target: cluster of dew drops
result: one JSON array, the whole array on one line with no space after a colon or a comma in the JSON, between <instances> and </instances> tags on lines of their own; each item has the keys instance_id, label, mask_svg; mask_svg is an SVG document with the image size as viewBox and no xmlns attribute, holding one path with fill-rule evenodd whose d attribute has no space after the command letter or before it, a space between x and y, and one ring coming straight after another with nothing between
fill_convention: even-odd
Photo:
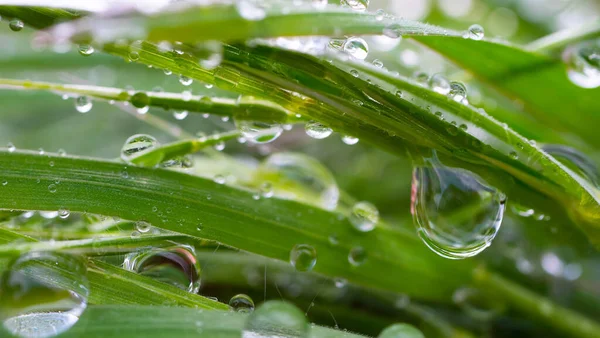
<instances>
[{"instance_id":1,"label":"cluster of dew drops","mask_svg":"<svg viewBox=\"0 0 600 338\"><path fill-rule=\"evenodd\" d=\"M441 256L452 259L471 257L489 246L501 224L507 197L474 173L444 166L435 155L426 159L428 166L414 168L411 195L411 212L419 235L427 246ZM4 327L15 335L25 337L49 337L64 332L74 325L87 306L89 283L85 275L85 264L79 257L58 253L28 253L12 262L8 275L3 277L0 308L11 306L10 301L18 297L34 302L41 292L50 291L62 297L40 305L34 313L18 308L8 317L2 318ZM176 245L171 247L150 249L129 254L122 263L125 269L155 278L196 294L200 288L201 270L193 246ZM316 161L294 153L274 154L265 160L265 166L283 173L286 178L311 191L317 198L316 206L334 211L338 203L339 191L332 175ZM600 87L600 40L592 40L568 47L562 55L568 67L567 75L574 84L584 88ZM286 125L235 119L235 124L243 139L258 144L273 142L291 126ZM459 82L451 82L440 74L428 75L418 71L414 76L416 82L461 103L468 104L466 86ZM379 211L372 203L361 201L352 205L346 218L353 231L368 233L374 230L379 222ZM132 135L125 143L121 151L121 158L129 165L141 153L151 151L161 145L151 135ZM441 227L452 212L444 207L450 199L467 200L475 202L487 201L478 211L479 215ZM328 39L328 46L359 60L365 60L370 52L365 40L354 35L340 39ZM298 271L312 271L317 263L317 249L311 244L297 244L290 249L289 262ZM56 274L49 267L48 262L66 267L73 273L59 278L71 279L73 287L66 293L61 293L58 286L38 277ZM298 321L291 323L301 328L308 326L303 315L297 316L297 309L275 302L266 302L256 310L262 312L262 318L269 317L269 312L286 311ZM267 13L252 1L241 0L236 3L240 15L247 20L262 20ZM331 136L334 131L322 122L310 121L304 126L308 137L321 140ZM228 304L237 312L254 312L254 303L248 295L240 294L232 297ZM362 246L354 246L348 251L347 262L356 268L368 261L368 253ZM132 104L141 115L149 111L149 99L146 93L129 90ZM286 198L271 182L264 182L255 196L267 198L274 196ZM91 98L82 95L74 97L76 111L82 113L90 112L93 105ZM161 163L162 167L190 168L194 161L184 157ZM369 0L341 0L341 4L356 11L366 11ZM472 24L463 36L472 40L481 40L484 36L483 27ZM66 207L55 211L39 212L42 217L67 219L71 213ZM548 254L543 257L543 267L554 274L558 270L554 257ZM135 237L148 232L153 228L149 222L139 221L135 223ZM94 47L88 44L79 46L78 51L82 56L90 56L95 52ZM25 27L23 20L13 19L8 23L11 30L17 32ZM383 34L391 38L399 38L400 34L395 26L385 28ZM345 134L341 140L350 146L358 143L359 139ZM60 185L60 180L48 184L48 193L56 193ZM181 75L178 82L187 87L194 83L191 78ZM337 246L340 240L336 234L331 234L328 239L330 245ZM182 120L188 116L187 110L173 113L175 119ZM227 178L222 175L216 175L213 180L218 184L226 184ZM348 283L342 278L335 278L335 287L342 288ZM316 8L325 8L328 1L316 0L312 2ZM246 330L261 330L250 319ZM375 19L381 21L388 15L379 9ZM138 61L139 55L133 51L129 56L130 61ZM191 90L184 90L183 95L188 101L192 98ZM160 272L166 269L175 273L176 279ZM462 290L455 298L463 301L467 292ZM223 150L225 146L222 141L214 146L216 150ZM374 60L372 65L383 69L382 61ZM10 142L8 152L14 152L17 148ZM33 266L37 275L25 272ZM17 280L16 284L6 284L6 280ZM388 331L392 333L400 328L390 327ZM66 152L60 149L59 156L66 156ZM32 290L23 295L19 290ZM358 77L358 72L350 71L353 76ZM166 76L173 73L168 70L164 70ZM33 327L22 323L37 323ZM41 148L40 155L46 154Z\"/></svg>"}]
</instances>

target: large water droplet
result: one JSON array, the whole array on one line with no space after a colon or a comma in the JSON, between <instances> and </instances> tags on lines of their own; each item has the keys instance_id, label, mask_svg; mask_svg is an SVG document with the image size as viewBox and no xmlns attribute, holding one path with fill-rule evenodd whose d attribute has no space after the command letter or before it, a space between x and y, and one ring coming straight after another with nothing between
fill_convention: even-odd
<instances>
[{"instance_id":1,"label":"large water droplet","mask_svg":"<svg viewBox=\"0 0 600 338\"><path fill-rule=\"evenodd\" d=\"M468 35L469 39L476 40L482 40L484 37L484 31L483 27L477 24L474 24L469 27L468 31Z\"/></svg>"},{"instance_id":2,"label":"large water droplet","mask_svg":"<svg viewBox=\"0 0 600 338\"><path fill-rule=\"evenodd\" d=\"M18 19L12 19L9 23L9 27L11 30L16 32L22 30L24 27L24 22Z\"/></svg>"},{"instance_id":3,"label":"large water droplet","mask_svg":"<svg viewBox=\"0 0 600 338\"><path fill-rule=\"evenodd\" d=\"M276 153L267 158L263 163L261 173L268 177L266 178L272 185L274 195L279 197L302 201L325 209L332 210L336 208L339 197L339 190L336 182L333 176L329 170L316 160L303 154L289 153Z\"/></svg>"},{"instance_id":4,"label":"large water droplet","mask_svg":"<svg viewBox=\"0 0 600 338\"><path fill-rule=\"evenodd\" d=\"M93 46L86 44L80 44L78 48L79 53L84 56L89 56L93 54L95 50Z\"/></svg>"},{"instance_id":5,"label":"large water droplet","mask_svg":"<svg viewBox=\"0 0 600 338\"><path fill-rule=\"evenodd\" d=\"M358 143L359 141L359 139L355 137L347 135L343 135L345 136L342 136L342 142L348 145L353 145Z\"/></svg>"},{"instance_id":6,"label":"large water droplet","mask_svg":"<svg viewBox=\"0 0 600 338\"><path fill-rule=\"evenodd\" d=\"M272 142L280 136L283 130L282 126L279 124L272 124L258 121L238 120L236 118L235 123L238 129L244 138L250 142L259 144Z\"/></svg>"},{"instance_id":7,"label":"large water droplet","mask_svg":"<svg viewBox=\"0 0 600 338\"><path fill-rule=\"evenodd\" d=\"M563 145L545 144L542 149L560 161L568 167L587 179L595 185L598 186L599 178L598 168L594 162L587 156L578 150L574 148Z\"/></svg>"},{"instance_id":8,"label":"large water droplet","mask_svg":"<svg viewBox=\"0 0 600 338\"><path fill-rule=\"evenodd\" d=\"M352 211L350 215L349 219L352 225L358 230L362 232L368 232L374 229L376 225L379 220L379 213L376 207L372 204L365 201L356 203L352 208Z\"/></svg>"},{"instance_id":9,"label":"large water droplet","mask_svg":"<svg viewBox=\"0 0 600 338\"><path fill-rule=\"evenodd\" d=\"M75 107L77 111L81 113L85 113L89 112L92 108L93 104L91 100L86 96L80 96L75 99Z\"/></svg>"},{"instance_id":10,"label":"large water droplet","mask_svg":"<svg viewBox=\"0 0 600 338\"><path fill-rule=\"evenodd\" d=\"M159 142L152 136L144 134L137 134L128 138L124 144L121 151L121 158L126 162L131 163L132 160L144 152L149 151L159 146Z\"/></svg>"},{"instance_id":11,"label":"large water droplet","mask_svg":"<svg viewBox=\"0 0 600 338\"><path fill-rule=\"evenodd\" d=\"M350 37L343 43L343 51L347 53L351 56L355 58L360 60L364 60L368 55L369 50L368 45L365 40L359 37Z\"/></svg>"},{"instance_id":12,"label":"large water droplet","mask_svg":"<svg viewBox=\"0 0 600 338\"><path fill-rule=\"evenodd\" d=\"M402 324L393 324L383 329L377 338L425 338L422 332L413 326L408 324L400 323Z\"/></svg>"},{"instance_id":13,"label":"large water droplet","mask_svg":"<svg viewBox=\"0 0 600 338\"><path fill-rule=\"evenodd\" d=\"M196 258L194 249L189 246L180 245L175 247L165 248L155 248L145 251L130 254L125 259L123 265L125 269L147 276L165 283L170 284L192 293L198 292L200 285L201 268Z\"/></svg>"},{"instance_id":14,"label":"large water droplet","mask_svg":"<svg viewBox=\"0 0 600 338\"><path fill-rule=\"evenodd\" d=\"M136 108L141 109L145 109L149 107L150 103L150 99L148 95L144 92L137 92L131 97L130 101L132 105Z\"/></svg>"},{"instance_id":15,"label":"large water droplet","mask_svg":"<svg viewBox=\"0 0 600 338\"><path fill-rule=\"evenodd\" d=\"M281 301L267 301L261 305L248 317L242 334L242 338L271 338L276 337L295 338L308 337L310 327L304 314L300 309L289 303Z\"/></svg>"},{"instance_id":16,"label":"large water droplet","mask_svg":"<svg viewBox=\"0 0 600 338\"><path fill-rule=\"evenodd\" d=\"M429 80L429 87L434 91L443 95L447 95L450 91L450 82L441 74L434 74Z\"/></svg>"},{"instance_id":17,"label":"large water droplet","mask_svg":"<svg viewBox=\"0 0 600 338\"><path fill-rule=\"evenodd\" d=\"M411 211L414 223L423 242L436 253L443 257L453 259L460 259L474 256L488 247L498 231L502 222L506 199L505 195L472 172L462 169L443 166L436 158L425 159L426 166L415 167L413 174L411 201Z\"/></svg>"},{"instance_id":18,"label":"large water droplet","mask_svg":"<svg viewBox=\"0 0 600 338\"><path fill-rule=\"evenodd\" d=\"M340 3L342 5L346 5L348 6L355 11L364 11L368 8L369 2L369 0L341 0Z\"/></svg>"},{"instance_id":19,"label":"large water droplet","mask_svg":"<svg viewBox=\"0 0 600 338\"><path fill-rule=\"evenodd\" d=\"M332 129L326 126L319 122L313 121L306 123L305 128L306 134L311 137L317 139L322 139L326 138L332 134Z\"/></svg>"},{"instance_id":20,"label":"large water droplet","mask_svg":"<svg viewBox=\"0 0 600 338\"><path fill-rule=\"evenodd\" d=\"M450 83L450 90L448 94L448 96L457 102L462 102L467 99L467 90L465 85L459 82L454 81Z\"/></svg>"},{"instance_id":21,"label":"large water droplet","mask_svg":"<svg viewBox=\"0 0 600 338\"><path fill-rule=\"evenodd\" d=\"M290 253L290 262L292 266L294 266L297 271L309 271L313 269L316 264L317 260L317 253L315 248L309 245L303 244L298 244L293 247Z\"/></svg>"},{"instance_id":22,"label":"large water droplet","mask_svg":"<svg viewBox=\"0 0 600 338\"><path fill-rule=\"evenodd\" d=\"M251 312L253 311L255 306L253 301L248 295L244 294L237 294L230 299L229 304L236 312L242 312L246 313Z\"/></svg>"},{"instance_id":23,"label":"large water droplet","mask_svg":"<svg viewBox=\"0 0 600 338\"><path fill-rule=\"evenodd\" d=\"M567 64L567 74L572 83L583 88L595 88L600 87L600 39L586 42L567 48L564 53L563 57Z\"/></svg>"},{"instance_id":24,"label":"large water droplet","mask_svg":"<svg viewBox=\"0 0 600 338\"><path fill-rule=\"evenodd\" d=\"M76 323L86 307L89 292L85 266L82 260L73 256L61 254L41 252L32 252L19 257L4 274L0 282L0 313L4 327L15 336L29 338L40 338L56 336L66 331Z\"/></svg>"},{"instance_id":25,"label":"large water droplet","mask_svg":"<svg viewBox=\"0 0 600 338\"><path fill-rule=\"evenodd\" d=\"M348 256L348 260L351 265L356 266L362 265L366 260L367 258L367 254L363 247L358 246L350 249Z\"/></svg>"}]
</instances>

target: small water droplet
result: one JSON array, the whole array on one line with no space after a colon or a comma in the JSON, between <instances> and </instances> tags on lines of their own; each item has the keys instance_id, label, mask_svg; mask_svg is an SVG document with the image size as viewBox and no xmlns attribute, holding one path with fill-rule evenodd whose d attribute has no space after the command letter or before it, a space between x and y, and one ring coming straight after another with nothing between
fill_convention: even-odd
<instances>
[{"instance_id":1,"label":"small water droplet","mask_svg":"<svg viewBox=\"0 0 600 338\"><path fill-rule=\"evenodd\" d=\"M473 40L482 40L484 37L484 31L483 27L477 24L474 24L469 27L468 32L468 37Z\"/></svg>"},{"instance_id":2,"label":"small water droplet","mask_svg":"<svg viewBox=\"0 0 600 338\"><path fill-rule=\"evenodd\" d=\"M347 135L343 135L345 136L342 136L342 142L348 145L353 145L358 143L359 141L359 139L355 137Z\"/></svg>"},{"instance_id":3,"label":"small water droplet","mask_svg":"<svg viewBox=\"0 0 600 338\"><path fill-rule=\"evenodd\" d=\"M383 66L384 66L382 61L378 59L376 59L372 61L372 63L375 67L379 68L383 68Z\"/></svg>"},{"instance_id":4,"label":"small water droplet","mask_svg":"<svg viewBox=\"0 0 600 338\"><path fill-rule=\"evenodd\" d=\"M260 190L262 197L269 198L273 196L274 194L273 186L272 183L268 182L264 182L260 187Z\"/></svg>"},{"instance_id":5,"label":"small water droplet","mask_svg":"<svg viewBox=\"0 0 600 338\"><path fill-rule=\"evenodd\" d=\"M294 266L297 271L311 271L316 264L317 260L317 253L314 247L306 244L296 244L292 249L290 253L290 262L292 266Z\"/></svg>"},{"instance_id":6,"label":"small water droplet","mask_svg":"<svg viewBox=\"0 0 600 338\"><path fill-rule=\"evenodd\" d=\"M361 247L353 247L349 252L348 257L348 261L351 265L356 266L362 265L365 262L367 258L367 254L365 250Z\"/></svg>"},{"instance_id":7,"label":"small water droplet","mask_svg":"<svg viewBox=\"0 0 600 338\"><path fill-rule=\"evenodd\" d=\"M69 217L70 215L70 210L66 208L60 208L58 211L58 217L62 218L60 219L65 219Z\"/></svg>"},{"instance_id":8,"label":"small water droplet","mask_svg":"<svg viewBox=\"0 0 600 338\"><path fill-rule=\"evenodd\" d=\"M600 87L600 40L593 40L577 44L566 48L563 54L563 58L567 65L567 75L571 82L576 85L583 88L595 88Z\"/></svg>"},{"instance_id":9,"label":"small water droplet","mask_svg":"<svg viewBox=\"0 0 600 338\"><path fill-rule=\"evenodd\" d=\"M128 138L125 142L121 150L121 159L128 163L132 163L133 159L141 154L156 148L160 145L158 141L152 136L144 134L137 134Z\"/></svg>"},{"instance_id":10,"label":"small water droplet","mask_svg":"<svg viewBox=\"0 0 600 338\"><path fill-rule=\"evenodd\" d=\"M83 55L84 56L89 56L93 54L95 50L93 46L86 44L80 44L78 48L79 54Z\"/></svg>"},{"instance_id":11,"label":"small water droplet","mask_svg":"<svg viewBox=\"0 0 600 338\"><path fill-rule=\"evenodd\" d=\"M67 152L64 149L60 148L62 149L58 149L57 154L61 157L65 157L67 156Z\"/></svg>"},{"instance_id":12,"label":"small water droplet","mask_svg":"<svg viewBox=\"0 0 600 338\"><path fill-rule=\"evenodd\" d=\"M448 95L452 99L457 102L463 102L467 97L467 90L464 84L454 81L450 83L450 89Z\"/></svg>"},{"instance_id":13,"label":"small water droplet","mask_svg":"<svg viewBox=\"0 0 600 338\"><path fill-rule=\"evenodd\" d=\"M141 233L145 233L149 232L151 228L151 224L145 221L136 221L135 224L136 230L140 232Z\"/></svg>"},{"instance_id":14,"label":"small water droplet","mask_svg":"<svg viewBox=\"0 0 600 338\"><path fill-rule=\"evenodd\" d=\"M341 0L339 4L349 6L352 10L362 12L366 10L367 10L369 4L369 0Z\"/></svg>"},{"instance_id":15,"label":"small water droplet","mask_svg":"<svg viewBox=\"0 0 600 338\"><path fill-rule=\"evenodd\" d=\"M306 123L305 128L306 134L312 138L317 139L322 139L326 138L332 134L332 129L326 126L319 122L313 121Z\"/></svg>"},{"instance_id":16,"label":"small water droplet","mask_svg":"<svg viewBox=\"0 0 600 338\"><path fill-rule=\"evenodd\" d=\"M13 31L17 32L22 30L24 27L24 22L20 20L15 18L16 19L12 19L9 23L9 28Z\"/></svg>"},{"instance_id":17,"label":"small water droplet","mask_svg":"<svg viewBox=\"0 0 600 338\"><path fill-rule=\"evenodd\" d=\"M189 112L187 110L183 110L181 111L177 111L173 113L174 118L177 120L183 120L188 116Z\"/></svg>"},{"instance_id":18,"label":"small water droplet","mask_svg":"<svg viewBox=\"0 0 600 338\"><path fill-rule=\"evenodd\" d=\"M219 151L223 151L225 148L225 142L221 141L219 142L213 146L215 150Z\"/></svg>"},{"instance_id":19,"label":"small water droplet","mask_svg":"<svg viewBox=\"0 0 600 338\"><path fill-rule=\"evenodd\" d=\"M130 102L135 108L142 109L148 109L150 104L150 99L148 95L144 92L138 92L131 96Z\"/></svg>"},{"instance_id":20,"label":"small water droplet","mask_svg":"<svg viewBox=\"0 0 600 338\"><path fill-rule=\"evenodd\" d=\"M64 254L45 252L30 252L16 259L4 273L0 282L0 312L5 329L16 336L26 338L44 338L56 336L68 330L75 325L86 308L89 292L89 284L86 274L85 262L77 257Z\"/></svg>"},{"instance_id":21,"label":"small water droplet","mask_svg":"<svg viewBox=\"0 0 600 338\"><path fill-rule=\"evenodd\" d=\"M192 247L184 245L179 245L174 247L164 248L155 248L148 250L133 253L127 256L124 261L123 266L126 269L152 278L165 283L170 284L192 293L197 293L199 289L200 285L201 268L196 258L195 252Z\"/></svg>"},{"instance_id":22,"label":"small water droplet","mask_svg":"<svg viewBox=\"0 0 600 338\"><path fill-rule=\"evenodd\" d=\"M50 184L48 187L49 192L51 193L55 193L57 190L57 186L54 184Z\"/></svg>"},{"instance_id":23,"label":"small water droplet","mask_svg":"<svg viewBox=\"0 0 600 338\"><path fill-rule=\"evenodd\" d=\"M17 149L16 148L13 143L8 143L7 148L8 151L12 153L13 152Z\"/></svg>"},{"instance_id":24,"label":"small water droplet","mask_svg":"<svg viewBox=\"0 0 600 338\"><path fill-rule=\"evenodd\" d=\"M420 71L418 71L413 74L413 76L414 78L417 83L423 86L428 86L429 76L427 73Z\"/></svg>"},{"instance_id":25,"label":"small water droplet","mask_svg":"<svg viewBox=\"0 0 600 338\"><path fill-rule=\"evenodd\" d=\"M400 338L398 337L407 338L426 338L420 330L409 324L401 323L393 324L384 328L381 332L376 338Z\"/></svg>"},{"instance_id":26,"label":"small water droplet","mask_svg":"<svg viewBox=\"0 0 600 338\"><path fill-rule=\"evenodd\" d=\"M445 77L441 74L434 74L429 80L429 87L434 91L443 95L447 95L450 91L450 83L446 77Z\"/></svg>"},{"instance_id":27,"label":"small water droplet","mask_svg":"<svg viewBox=\"0 0 600 338\"><path fill-rule=\"evenodd\" d=\"M334 284L336 288L344 288L347 284L347 280L343 278L339 278L339 277L334 279Z\"/></svg>"},{"instance_id":28,"label":"small water droplet","mask_svg":"<svg viewBox=\"0 0 600 338\"><path fill-rule=\"evenodd\" d=\"M379 213L376 207L372 204L365 201L356 203L352 208L352 211L349 217L350 222L354 228L362 232L368 232L373 230L379 220Z\"/></svg>"},{"instance_id":29,"label":"small water droplet","mask_svg":"<svg viewBox=\"0 0 600 338\"><path fill-rule=\"evenodd\" d=\"M364 60L368 55L369 50L368 45L365 40L359 37L350 37L343 43L343 51L347 53L351 56L355 58L360 60Z\"/></svg>"},{"instance_id":30,"label":"small water droplet","mask_svg":"<svg viewBox=\"0 0 600 338\"><path fill-rule=\"evenodd\" d=\"M220 184L224 184L226 183L226 179L224 175L218 174L214 176L214 182Z\"/></svg>"},{"instance_id":31,"label":"small water droplet","mask_svg":"<svg viewBox=\"0 0 600 338\"><path fill-rule=\"evenodd\" d=\"M91 100L86 96L80 96L75 99L75 107L77 111L81 113L85 113L89 112L92 108L93 104Z\"/></svg>"},{"instance_id":32,"label":"small water droplet","mask_svg":"<svg viewBox=\"0 0 600 338\"><path fill-rule=\"evenodd\" d=\"M235 123L236 127L244 138L252 143L258 144L269 143L275 140L282 134L283 130L281 124L272 124L259 121L237 120L236 118Z\"/></svg>"},{"instance_id":33,"label":"small water droplet","mask_svg":"<svg viewBox=\"0 0 600 338\"><path fill-rule=\"evenodd\" d=\"M229 304L233 309L233 310L237 312L248 313L253 311L255 306L253 301L248 295L244 294L237 294L230 299Z\"/></svg>"},{"instance_id":34,"label":"small water droplet","mask_svg":"<svg viewBox=\"0 0 600 338\"><path fill-rule=\"evenodd\" d=\"M359 72L357 70L353 69L351 71L350 69L350 73L353 77L357 77L355 78L359 77Z\"/></svg>"},{"instance_id":35,"label":"small water droplet","mask_svg":"<svg viewBox=\"0 0 600 338\"><path fill-rule=\"evenodd\" d=\"M378 21L382 21L385 17L386 14L384 10L383 9L379 9L375 12L376 14L376 20Z\"/></svg>"},{"instance_id":36,"label":"small water droplet","mask_svg":"<svg viewBox=\"0 0 600 338\"><path fill-rule=\"evenodd\" d=\"M275 337L284 337L295 338L308 337L310 328L305 315L302 311L290 303L282 301L266 301L254 310L247 318L242 334L242 338Z\"/></svg>"},{"instance_id":37,"label":"small water droplet","mask_svg":"<svg viewBox=\"0 0 600 338\"><path fill-rule=\"evenodd\" d=\"M138 52L137 52L134 51L129 53L129 60L133 62L138 61L140 57Z\"/></svg>"},{"instance_id":38,"label":"small water droplet","mask_svg":"<svg viewBox=\"0 0 600 338\"><path fill-rule=\"evenodd\" d=\"M186 86L190 86L193 82L193 79L190 78L186 76L182 75L179 76L179 81L182 85Z\"/></svg>"}]
</instances>

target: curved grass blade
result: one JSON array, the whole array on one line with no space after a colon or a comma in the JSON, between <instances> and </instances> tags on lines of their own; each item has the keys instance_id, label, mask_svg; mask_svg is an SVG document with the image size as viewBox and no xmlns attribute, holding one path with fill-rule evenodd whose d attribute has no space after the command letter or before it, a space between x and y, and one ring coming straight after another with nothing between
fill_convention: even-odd
<instances>
[{"instance_id":1,"label":"curved grass blade","mask_svg":"<svg viewBox=\"0 0 600 338\"><path fill-rule=\"evenodd\" d=\"M526 49L533 51L546 53L559 52L565 47L572 43L588 40L600 36L600 23L591 21L592 22L573 28L561 30L534 41L526 45Z\"/></svg>"}]
</instances>

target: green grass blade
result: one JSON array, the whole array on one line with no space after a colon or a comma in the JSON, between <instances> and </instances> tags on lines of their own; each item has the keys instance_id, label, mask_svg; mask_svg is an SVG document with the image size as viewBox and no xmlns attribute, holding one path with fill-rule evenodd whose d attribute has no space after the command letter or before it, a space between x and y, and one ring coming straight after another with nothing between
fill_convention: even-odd
<instances>
[{"instance_id":1,"label":"green grass blade","mask_svg":"<svg viewBox=\"0 0 600 338\"><path fill-rule=\"evenodd\" d=\"M574 28L561 30L541 38L526 45L527 49L532 51L548 53L559 52L569 44L594 38L600 36L600 22L592 22L578 26Z\"/></svg>"}]
</instances>

